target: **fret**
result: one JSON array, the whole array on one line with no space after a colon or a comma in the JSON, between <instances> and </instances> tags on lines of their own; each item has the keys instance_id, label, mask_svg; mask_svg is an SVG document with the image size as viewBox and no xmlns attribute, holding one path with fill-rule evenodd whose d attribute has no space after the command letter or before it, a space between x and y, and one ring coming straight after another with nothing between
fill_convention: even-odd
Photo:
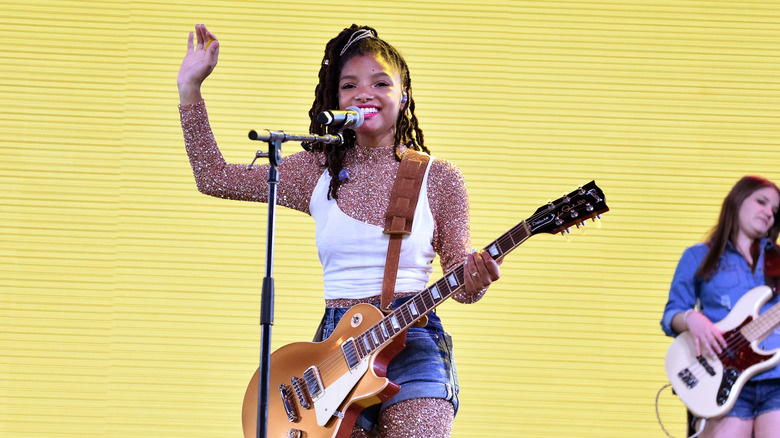
<instances>
[{"instance_id":1,"label":"fret","mask_svg":"<svg viewBox=\"0 0 780 438\"><path fill-rule=\"evenodd\" d=\"M750 328L753 336L747 339L751 341L762 337L774 329L780 321L780 304L776 304L761 315L753 322L745 326L745 329Z\"/></svg>"},{"instance_id":2,"label":"fret","mask_svg":"<svg viewBox=\"0 0 780 438\"><path fill-rule=\"evenodd\" d=\"M397 332L398 331L393 329L392 324L390 318L386 318L382 320L381 325L385 333L386 332L387 333L387 337L390 338L396 334Z\"/></svg>"},{"instance_id":3,"label":"fret","mask_svg":"<svg viewBox=\"0 0 780 438\"><path fill-rule=\"evenodd\" d=\"M780 304L776 304L761 315L756 319L743 327L740 332L747 340L751 342L762 337L775 328L775 327L780 321Z\"/></svg>"},{"instance_id":4,"label":"fret","mask_svg":"<svg viewBox=\"0 0 780 438\"><path fill-rule=\"evenodd\" d=\"M429 290L423 290L419 295L421 303L421 307L422 307L427 311L434 308L437 304L435 300L433 299Z\"/></svg>"},{"instance_id":5,"label":"fret","mask_svg":"<svg viewBox=\"0 0 780 438\"><path fill-rule=\"evenodd\" d=\"M393 314L390 318L390 322L392 326L394 332L397 332L401 330L401 326L395 313L393 313Z\"/></svg>"},{"instance_id":6,"label":"fret","mask_svg":"<svg viewBox=\"0 0 780 438\"><path fill-rule=\"evenodd\" d=\"M399 322L402 327L405 327L411 323L413 321L410 321L405 313L405 310L407 307L405 302L403 305L401 305L396 313Z\"/></svg>"},{"instance_id":7,"label":"fret","mask_svg":"<svg viewBox=\"0 0 780 438\"><path fill-rule=\"evenodd\" d=\"M408 301L411 314L414 318L420 316L420 312L416 303L415 302L415 298L417 297L414 297Z\"/></svg>"},{"instance_id":8,"label":"fret","mask_svg":"<svg viewBox=\"0 0 780 438\"><path fill-rule=\"evenodd\" d=\"M354 338L354 342L355 348L358 354L358 357L362 359L371 353L367 350L362 342L362 340L363 334L360 335Z\"/></svg>"},{"instance_id":9,"label":"fret","mask_svg":"<svg viewBox=\"0 0 780 438\"><path fill-rule=\"evenodd\" d=\"M434 285L430 288L430 292L433 298L434 302L439 302L442 298L437 285L435 282Z\"/></svg>"},{"instance_id":10,"label":"fret","mask_svg":"<svg viewBox=\"0 0 780 438\"><path fill-rule=\"evenodd\" d=\"M503 253L504 252L500 250L498 246L497 241L496 240L493 244L489 245L486 249L489 254L495 259L499 258Z\"/></svg>"},{"instance_id":11,"label":"fret","mask_svg":"<svg viewBox=\"0 0 780 438\"><path fill-rule=\"evenodd\" d=\"M448 281L448 285L450 289L450 291L454 291L459 286L459 282L457 277L455 276L456 272L454 271L447 276Z\"/></svg>"},{"instance_id":12,"label":"fret","mask_svg":"<svg viewBox=\"0 0 780 438\"><path fill-rule=\"evenodd\" d=\"M431 308L425 303L426 292L424 289L423 291L419 293L411 299L416 302L417 307L423 312L421 313L425 313Z\"/></svg>"},{"instance_id":13,"label":"fret","mask_svg":"<svg viewBox=\"0 0 780 438\"><path fill-rule=\"evenodd\" d=\"M448 297L453 291L449 288L448 282L446 277L444 277L440 279L435 283L437 286L439 291L443 293L444 297Z\"/></svg>"}]
</instances>

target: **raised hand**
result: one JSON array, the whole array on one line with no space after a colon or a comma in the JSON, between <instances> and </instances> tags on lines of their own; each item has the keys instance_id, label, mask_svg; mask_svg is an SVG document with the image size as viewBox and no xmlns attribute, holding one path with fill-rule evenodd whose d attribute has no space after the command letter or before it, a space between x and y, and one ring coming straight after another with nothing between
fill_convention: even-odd
<instances>
[{"instance_id":1,"label":"raised hand","mask_svg":"<svg viewBox=\"0 0 780 438\"><path fill-rule=\"evenodd\" d=\"M211 73L217 65L219 46L216 36L207 29L205 25L199 23L195 28L195 32L190 32L188 39L187 52L183 60L178 74L177 81L181 105L195 103L202 99L200 91L201 84ZM194 43L197 36L197 44Z\"/></svg>"}]
</instances>

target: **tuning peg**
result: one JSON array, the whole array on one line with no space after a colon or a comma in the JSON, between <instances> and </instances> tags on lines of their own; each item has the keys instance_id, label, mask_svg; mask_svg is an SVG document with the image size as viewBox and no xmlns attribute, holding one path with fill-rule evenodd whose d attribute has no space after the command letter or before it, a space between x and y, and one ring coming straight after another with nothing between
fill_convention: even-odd
<instances>
[{"instance_id":1,"label":"tuning peg","mask_svg":"<svg viewBox=\"0 0 780 438\"><path fill-rule=\"evenodd\" d=\"M597 215L592 219L596 224L597 228L600 229L601 227L601 223L600 219L601 215Z\"/></svg>"},{"instance_id":2,"label":"tuning peg","mask_svg":"<svg viewBox=\"0 0 780 438\"><path fill-rule=\"evenodd\" d=\"M562 231L561 230L561 235L564 236L567 242L567 243L571 241L570 234L570 228L567 228Z\"/></svg>"},{"instance_id":3,"label":"tuning peg","mask_svg":"<svg viewBox=\"0 0 780 438\"><path fill-rule=\"evenodd\" d=\"M585 229L586 224L584 221L576 224L577 229L579 230L582 235L584 235L586 231L586 227Z\"/></svg>"}]
</instances>

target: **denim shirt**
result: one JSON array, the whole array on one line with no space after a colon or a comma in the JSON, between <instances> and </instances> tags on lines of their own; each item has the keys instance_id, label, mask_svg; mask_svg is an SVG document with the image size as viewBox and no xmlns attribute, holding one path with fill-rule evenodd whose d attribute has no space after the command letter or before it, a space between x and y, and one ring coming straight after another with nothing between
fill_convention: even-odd
<instances>
[{"instance_id":1,"label":"denim shirt","mask_svg":"<svg viewBox=\"0 0 780 438\"><path fill-rule=\"evenodd\" d=\"M694 276L710 248L702 243L687 248L681 256L672 281L668 299L661 322L662 329L669 336L676 336L671 327L672 318L678 313L695 308L698 301L699 306L698 310L714 323L724 319L744 294L752 288L766 284L764 274L764 255L766 250L772 247L772 242L768 239L762 239L760 243L759 259L754 274L745 259L729 241L716 269L709 281ZM780 347L780 328L775 328L774 332L759 345L762 350L772 350ZM776 367L757 375L752 380L761 380L769 378L780 378L780 367ZM779 301L777 297L773 297L764 305L759 313L762 313Z\"/></svg>"}]
</instances>

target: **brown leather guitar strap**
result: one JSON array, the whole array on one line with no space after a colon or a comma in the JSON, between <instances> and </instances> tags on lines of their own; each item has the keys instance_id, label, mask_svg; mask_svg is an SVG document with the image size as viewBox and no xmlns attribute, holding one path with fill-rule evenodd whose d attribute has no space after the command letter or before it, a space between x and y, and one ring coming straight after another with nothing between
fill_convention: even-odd
<instances>
[{"instance_id":1,"label":"brown leather guitar strap","mask_svg":"<svg viewBox=\"0 0 780 438\"><path fill-rule=\"evenodd\" d=\"M408 149L404 154L392 189L390 201L386 215L384 233L390 235L381 298L380 307L383 312L387 313L391 312L403 237L411 233L413 219L425 173L430 156Z\"/></svg>"}]
</instances>

